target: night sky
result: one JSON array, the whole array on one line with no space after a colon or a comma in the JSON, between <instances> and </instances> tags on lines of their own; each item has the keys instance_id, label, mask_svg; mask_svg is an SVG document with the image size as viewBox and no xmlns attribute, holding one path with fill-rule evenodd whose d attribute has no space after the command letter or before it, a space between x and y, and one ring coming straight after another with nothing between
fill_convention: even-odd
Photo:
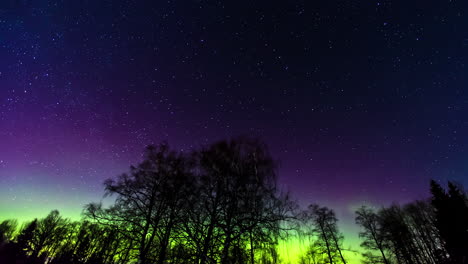
<instances>
[{"instance_id":1,"label":"night sky","mask_svg":"<svg viewBox=\"0 0 468 264\"><path fill-rule=\"evenodd\" d=\"M468 1L428 1L245 1L64 1L11 1L0 3L0 219L42 217L52 209L59 209L66 217L79 218L83 204L102 199L103 180L127 171L129 166L140 161L144 146L166 140L176 149L187 151L220 139L241 135L259 136L268 144L274 157L280 161L279 184L304 205L314 202L329 206L337 211L346 234L353 234L353 211L363 203L378 206L427 197L430 178L444 182L449 179L468 185L468 90Z\"/></svg>"}]
</instances>

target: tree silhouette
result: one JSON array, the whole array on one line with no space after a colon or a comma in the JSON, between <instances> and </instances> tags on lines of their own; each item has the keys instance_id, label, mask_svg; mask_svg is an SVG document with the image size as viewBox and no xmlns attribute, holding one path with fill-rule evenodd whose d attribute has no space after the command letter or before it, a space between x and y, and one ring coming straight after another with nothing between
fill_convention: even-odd
<instances>
[{"instance_id":1,"label":"tree silhouette","mask_svg":"<svg viewBox=\"0 0 468 264\"><path fill-rule=\"evenodd\" d=\"M188 215L191 220L185 226L189 238L194 245L197 256L197 262L204 263L215 261L222 263L232 262L232 256L240 257L246 255L251 263L255 262L255 252L263 249L267 252L271 252L269 245L276 243L275 236L279 235L280 229L279 223L286 218L286 209L287 200L285 196L281 197L276 186L275 164L264 144L258 140L246 138L239 138L229 141L220 141L194 154L197 164L200 169L196 179L199 192L199 202L188 211Z\"/></svg>"},{"instance_id":2,"label":"tree silhouette","mask_svg":"<svg viewBox=\"0 0 468 264\"><path fill-rule=\"evenodd\" d=\"M380 222L379 215L367 207L363 206L356 211L356 223L362 227L362 231L358 234L363 240L360 246L369 251L365 251L363 255L367 263L379 263L390 264L390 262L386 253L389 247L388 243L385 239L383 231ZM376 255L372 252L377 252L381 255Z\"/></svg>"},{"instance_id":3,"label":"tree silhouette","mask_svg":"<svg viewBox=\"0 0 468 264\"><path fill-rule=\"evenodd\" d=\"M11 219L7 219L9 220L5 220L0 223L0 246L13 239L14 234L16 231L18 224L17 220Z\"/></svg>"},{"instance_id":4,"label":"tree silhouette","mask_svg":"<svg viewBox=\"0 0 468 264\"><path fill-rule=\"evenodd\" d=\"M57 210L53 210L43 219L37 220L37 226L34 232L34 235L30 241L32 250L31 257L35 258L39 257L41 253L50 253L52 256L60 245L59 241L60 242L66 233L64 232L66 229L67 221L62 218Z\"/></svg>"},{"instance_id":5,"label":"tree silhouette","mask_svg":"<svg viewBox=\"0 0 468 264\"><path fill-rule=\"evenodd\" d=\"M131 167L130 173L119 176L117 180L111 179L106 180L105 185L107 195L116 195L116 203L109 208L104 209L101 204L89 204L86 208L87 215L103 224L117 229L125 235L137 249L139 262L145 264L151 259L156 258L158 263L164 263L170 238L174 227L179 219L179 211L186 197L183 193L189 188L187 161L180 155L170 150L167 144L162 144L156 147L151 146L146 149L144 161L136 167ZM152 252L158 251L157 256L150 256Z\"/></svg>"},{"instance_id":6,"label":"tree silhouette","mask_svg":"<svg viewBox=\"0 0 468 264\"><path fill-rule=\"evenodd\" d=\"M446 249L449 254L451 263L468 263L468 209L466 196L461 189L451 182L448 183L448 193L437 183L435 181L431 181L432 204L434 207L436 215L436 225Z\"/></svg>"},{"instance_id":7,"label":"tree silhouette","mask_svg":"<svg viewBox=\"0 0 468 264\"><path fill-rule=\"evenodd\" d=\"M0 263L17 263L15 262L24 263L28 262L33 264L37 260L27 256L32 251L31 242L34 236L35 231L37 227L37 219L34 219L31 223L26 223L20 232L16 239L16 242L12 241L8 242L5 246L0 247Z\"/></svg>"},{"instance_id":8,"label":"tree silhouette","mask_svg":"<svg viewBox=\"0 0 468 264\"><path fill-rule=\"evenodd\" d=\"M303 214L303 219L310 228L310 235L313 235L317 238L312 246L322 254L326 254L327 260L325 263L340 263L347 264L343 255L342 243L343 237L339 230L338 231L337 220L334 211L326 207L322 207L316 204L311 204Z\"/></svg>"},{"instance_id":9,"label":"tree silhouette","mask_svg":"<svg viewBox=\"0 0 468 264\"><path fill-rule=\"evenodd\" d=\"M439 232L435 226L435 213L433 208L428 201L416 201L404 206L405 221L409 227L413 242L420 259L425 263L447 263L446 251L443 248L440 237Z\"/></svg>"},{"instance_id":10,"label":"tree silhouette","mask_svg":"<svg viewBox=\"0 0 468 264\"><path fill-rule=\"evenodd\" d=\"M468 246L466 242L466 231L467 227L465 218L466 212L466 196L456 184L449 183L448 193L437 182L431 181L431 190L432 196L431 200L420 200L401 206L397 204L382 209L377 212L373 212L365 208L360 208L356 213L356 221L363 229L360 235L363 240L361 246L368 251L363 254L368 263L389 263L410 264L431 263L435 264L444 263L465 263ZM379 257L375 254L379 252Z\"/></svg>"},{"instance_id":11,"label":"tree silhouette","mask_svg":"<svg viewBox=\"0 0 468 264\"><path fill-rule=\"evenodd\" d=\"M107 208L98 202L86 205L82 221L73 221L62 217L57 210L51 211L46 217L25 223L18 233L16 220L6 220L0 223L0 263L35 264L108 264L138 263L175 264L255 264L282 264L278 249L278 241L290 238L296 230L299 237L308 239L307 250L300 256L299 263L328 264L347 263L343 251L343 236L339 231L334 210L315 204L310 205L306 210L300 211L287 193L282 193L277 186L276 164L264 143L256 139L241 137L228 140L223 140L188 153L173 151L166 143L146 148L142 163L131 167L129 173L104 181L105 195L116 199ZM431 200L420 200L402 205L397 204L375 211L363 206L356 211L356 223L362 228L361 234L364 263L401 264L467 264L468 240L468 213L467 198L461 187L449 181L447 191L435 182L431 181Z\"/></svg>"}]
</instances>

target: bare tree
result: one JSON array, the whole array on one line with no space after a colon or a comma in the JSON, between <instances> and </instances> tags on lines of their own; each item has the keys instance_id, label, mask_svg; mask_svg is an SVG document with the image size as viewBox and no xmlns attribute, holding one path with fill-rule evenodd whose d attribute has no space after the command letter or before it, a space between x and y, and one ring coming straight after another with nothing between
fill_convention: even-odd
<instances>
[{"instance_id":1,"label":"bare tree","mask_svg":"<svg viewBox=\"0 0 468 264\"><path fill-rule=\"evenodd\" d=\"M362 247L368 251L363 254L365 259L370 263L379 263L390 264L388 257L386 253L389 247L388 242L385 238L382 228L380 224L379 216L374 211L367 207L363 206L356 211L356 223L362 227L362 231L358 235L364 240L361 244L361 248ZM379 252L380 256L376 256L373 252Z\"/></svg>"},{"instance_id":2,"label":"bare tree","mask_svg":"<svg viewBox=\"0 0 468 264\"><path fill-rule=\"evenodd\" d=\"M310 235L316 236L315 244L311 245L316 250L320 250L322 254L326 254L328 261L325 263L341 263L346 264L346 261L343 255L342 243L343 237L338 228L337 221L334 211L326 207L321 207L315 204L311 204L303 214L302 218L305 223L310 229Z\"/></svg>"},{"instance_id":3,"label":"bare tree","mask_svg":"<svg viewBox=\"0 0 468 264\"><path fill-rule=\"evenodd\" d=\"M193 245L197 254L198 263L202 264L215 261L222 263L229 263L244 255L248 256L248 262L252 263L256 261L255 253L260 251L271 252L269 245L275 244L280 231L280 222L286 218L285 209L286 201L285 196L281 196L276 184L275 164L268 151L265 144L255 139L242 137L227 141L221 141L211 145L194 154L198 169L197 183L199 195L198 202L187 212L191 221L185 224L187 236Z\"/></svg>"},{"instance_id":4,"label":"bare tree","mask_svg":"<svg viewBox=\"0 0 468 264\"><path fill-rule=\"evenodd\" d=\"M186 164L183 157L179 154L170 150L167 144L162 144L156 147L151 146L146 149L144 161L136 167L131 167L130 173L119 176L117 180L109 179L105 181L106 195L116 195L115 204L108 208L102 208L102 204L89 204L86 208L87 215L102 224L116 228L135 246L138 253L138 259L141 264L146 264L150 258L156 258L160 264L165 260L167 247L169 246L169 239L181 200L185 198L182 192L189 187L184 187L188 175ZM157 257L152 253L158 250Z\"/></svg>"}]
</instances>

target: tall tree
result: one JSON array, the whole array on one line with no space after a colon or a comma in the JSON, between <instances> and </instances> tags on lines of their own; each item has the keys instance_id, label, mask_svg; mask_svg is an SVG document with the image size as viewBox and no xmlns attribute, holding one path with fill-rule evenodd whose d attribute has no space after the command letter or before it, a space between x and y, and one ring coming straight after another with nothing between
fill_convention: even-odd
<instances>
[{"instance_id":1,"label":"tall tree","mask_svg":"<svg viewBox=\"0 0 468 264\"><path fill-rule=\"evenodd\" d=\"M120 175L117 180L109 179L105 181L106 195L116 195L115 204L108 208L103 208L101 204L89 204L86 208L87 215L101 223L118 229L137 247L139 263L146 264L150 259L157 259L157 263L162 263L165 259L170 236L178 214L179 207L181 200L186 198L182 193L190 187L187 187L189 169L182 155L170 150L168 145L164 143L155 147L151 146L146 149L144 161L136 167L132 166L129 174ZM160 251L156 256L152 256L154 251Z\"/></svg>"},{"instance_id":2,"label":"tall tree","mask_svg":"<svg viewBox=\"0 0 468 264\"><path fill-rule=\"evenodd\" d=\"M451 263L468 263L468 208L466 195L463 192L458 186L451 182L448 183L448 193L437 183L433 179L431 182L432 204L434 206L436 217L436 225L440 233L442 239L449 254Z\"/></svg>"},{"instance_id":3,"label":"tall tree","mask_svg":"<svg viewBox=\"0 0 468 264\"><path fill-rule=\"evenodd\" d=\"M434 209L428 201L416 201L403 206L403 212L405 216L405 221L409 228L415 248L417 249L415 254L419 255L421 260L425 263L431 263L438 264L447 262L446 251L445 251L438 231L435 225L435 216Z\"/></svg>"},{"instance_id":4,"label":"tall tree","mask_svg":"<svg viewBox=\"0 0 468 264\"><path fill-rule=\"evenodd\" d=\"M356 211L356 223L361 226L362 230L359 235L363 240L360 246L367 250L364 254L365 260L370 263L379 263L390 264L388 257L386 253L389 247L388 243L385 239L384 233L380 224L380 220L378 215L374 211L367 207L363 206ZM373 254L373 252L379 252L380 256Z\"/></svg>"},{"instance_id":5,"label":"tall tree","mask_svg":"<svg viewBox=\"0 0 468 264\"><path fill-rule=\"evenodd\" d=\"M203 175L203 181L214 188L205 190L212 194L206 193L208 197L215 193L216 197L210 197L210 200L216 202L217 206L211 206L215 211L210 214L216 215L216 223L218 230L222 232L221 263L229 263L231 248L236 244L241 245L248 244L250 249L248 253L250 262L254 262L256 245L263 243L276 243L271 239L279 230L279 224L286 216L283 209L284 201L280 196L276 184L275 164L264 143L256 139L242 137L227 141L217 142L200 153L200 163Z\"/></svg>"},{"instance_id":6,"label":"tall tree","mask_svg":"<svg viewBox=\"0 0 468 264\"><path fill-rule=\"evenodd\" d=\"M379 211L379 216L382 220L381 223L386 239L391 242L391 249L393 254L397 260L398 263L413 264L425 264L424 258L418 250L417 240L412 231L412 227L408 224L404 210L398 205L394 204L388 208L385 208Z\"/></svg>"},{"instance_id":7,"label":"tall tree","mask_svg":"<svg viewBox=\"0 0 468 264\"><path fill-rule=\"evenodd\" d=\"M44 218L37 221L37 227L35 230L34 235L31 241L32 251L32 258L39 257L41 253L52 253L56 250L65 234L66 226L68 224L66 220L61 217L59 211L53 210Z\"/></svg>"},{"instance_id":8,"label":"tall tree","mask_svg":"<svg viewBox=\"0 0 468 264\"><path fill-rule=\"evenodd\" d=\"M338 228L337 221L334 211L326 207L322 207L316 204L311 204L304 213L302 217L306 224L306 225L310 226L310 235L316 236L316 240L313 246L324 254L325 254L328 260L326 263L341 263L346 264L346 261L344 257L342 245L343 237Z\"/></svg>"},{"instance_id":9,"label":"tall tree","mask_svg":"<svg viewBox=\"0 0 468 264\"><path fill-rule=\"evenodd\" d=\"M281 195L276 185L276 170L275 163L271 157L265 144L258 140L244 137L217 142L195 153L194 156L197 163L197 189L199 194L197 202L186 212L190 220L185 225L185 232L189 240L194 246L197 257L197 262L201 264L212 262L229 263L239 256L248 256L248 262L254 262L257 258L255 253L260 251L271 252L268 245L275 244L280 231L280 222L286 218L286 209L287 201L286 196Z\"/></svg>"}]
</instances>

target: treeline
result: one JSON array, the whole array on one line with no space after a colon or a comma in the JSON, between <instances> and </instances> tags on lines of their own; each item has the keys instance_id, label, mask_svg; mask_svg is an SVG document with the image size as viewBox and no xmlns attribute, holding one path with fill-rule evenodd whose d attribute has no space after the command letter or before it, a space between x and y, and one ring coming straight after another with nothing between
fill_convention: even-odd
<instances>
[{"instance_id":1,"label":"treeline","mask_svg":"<svg viewBox=\"0 0 468 264\"><path fill-rule=\"evenodd\" d=\"M360 208L356 213L356 223L363 227L360 236L363 240L361 246L365 251L364 255L365 263L381 263L388 264L392 263L405 264L433 264L448 263L459 264L468 263L468 212L467 197L462 188L451 182L448 183L448 191L444 190L437 182L431 180L430 187L432 197L426 201L417 201L403 206L395 205L375 211L365 207Z\"/></svg>"},{"instance_id":2,"label":"treeline","mask_svg":"<svg viewBox=\"0 0 468 264\"><path fill-rule=\"evenodd\" d=\"M105 195L115 199L109 207L96 202L85 206L82 221L72 221L61 216L58 211L53 211L44 218L25 223L19 228L17 220L7 220L0 223L0 263L99 264L136 263L146 264L151 263L223 264L260 263L265 264L286 263L278 249L279 241L307 237L310 243L299 261L304 264L335 263L347 263L347 249L343 247L343 235L339 230L337 217L332 209L314 204L303 210L285 193L277 187L276 165L265 144L258 140L249 138L237 138L218 142L190 153L185 153L171 150L167 144L149 147L145 150L143 162L131 168L129 172L105 181ZM467 198L462 189L451 183L447 192L438 183L432 182L431 189L433 196L430 201L418 201L401 207L396 205L378 210L362 207L356 213L356 223L362 227L362 250L365 263L423 264L428 263L467 263L468 242L468 215Z\"/></svg>"},{"instance_id":3,"label":"treeline","mask_svg":"<svg viewBox=\"0 0 468 264\"><path fill-rule=\"evenodd\" d=\"M356 211L355 221L361 228L359 235L361 239L360 250L362 257L362 264L461 264L468 263L468 198L462 187L448 181L448 191L435 181L430 181L431 198L423 201L416 201L402 206L394 204L386 208L374 209L363 206ZM329 235L323 231L319 233L323 238L315 241L300 259L300 264L347 263L341 254L343 250L335 246L336 237L332 231ZM328 230L334 230L336 220L332 211L328 211L328 216L332 225ZM315 231L321 231L326 224L315 224ZM313 206L311 210L317 210L317 206ZM315 213L315 222L318 215L323 215ZM335 254L330 255L330 248ZM322 245L325 240L326 246Z\"/></svg>"}]
</instances>

